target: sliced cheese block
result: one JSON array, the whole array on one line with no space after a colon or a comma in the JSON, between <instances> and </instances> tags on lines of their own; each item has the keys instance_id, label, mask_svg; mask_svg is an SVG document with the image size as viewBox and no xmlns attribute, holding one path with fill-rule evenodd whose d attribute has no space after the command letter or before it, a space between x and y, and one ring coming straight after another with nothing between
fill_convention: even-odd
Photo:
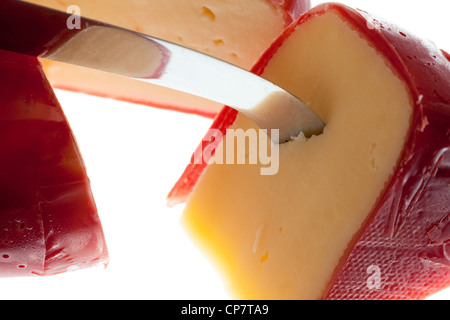
<instances>
[{"instance_id":1,"label":"sliced cheese block","mask_svg":"<svg viewBox=\"0 0 450 320\"><path fill-rule=\"evenodd\" d=\"M306 140L303 136L279 146L279 170L273 175L262 175L260 168L268 167L266 163L251 164L250 157L259 151L249 141L246 146L246 164L219 164L217 156L237 151L226 147L234 137L228 129L258 129L253 122L227 107L218 115L213 126L216 140L207 135L183 175L168 196L171 205L187 201L183 222L195 242L204 249L225 277L233 297L244 299L420 299L450 284L449 225L450 187L450 64L441 51L431 44L366 13L337 4L325 4L312 9L284 33L263 56L253 70L288 89L309 104L327 124L324 133ZM216 151L216 157L210 158L212 146ZM203 155L203 162L198 161L198 154Z\"/></svg>"},{"instance_id":2,"label":"sliced cheese block","mask_svg":"<svg viewBox=\"0 0 450 320\"><path fill-rule=\"evenodd\" d=\"M2 153L0 160L0 277L43 275L49 275L108 263L108 251L83 161L68 123L49 84L37 59L0 50L0 95L2 103L0 110L0 149Z\"/></svg>"},{"instance_id":3,"label":"sliced cheese block","mask_svg":"<svg viewBox=\"0 0 450 320\"><path fill-rule=\"evenodd\" d=\"M77 5L83 16L119 26L124 28L154 36L189 47L214 56L245 68L250 69L262 53L290 22L310 7L309 0L249 0L245 1L201 0L180 0L176 1L144 0L123 1L119 0L79 0L75 1L61 0L28 0L26 1L64 11L73 5ZM82 68L44 60L44 69L53 87L77 91L159 107L173 109L212 117L224 106L214 102L168 89Z\"/></svg>"}]
</instances>

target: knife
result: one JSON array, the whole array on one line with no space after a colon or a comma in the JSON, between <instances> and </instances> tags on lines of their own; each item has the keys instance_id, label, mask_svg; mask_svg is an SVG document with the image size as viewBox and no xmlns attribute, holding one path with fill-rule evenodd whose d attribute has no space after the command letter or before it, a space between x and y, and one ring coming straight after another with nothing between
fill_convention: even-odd
<instances>
[{"instance_id":1,"label":"knife","mask_svg":"<svg viewBox=\"0 0 450 320\"><path fill-rule=\"evenodd\" d=\"M290 93L271 82L249 71L203 53L157 38L86 18L78 17L80 22L77 28L69 27L68 21L74 18L71 14L17 0L0 0L0 49L95 69L185 92L224 104L241 112L252 120L262 129L267 129L269 135L275 143L283 143L303 132L306 137L323 132L324 124L314 111L305 103Z\"/></svg>"}]
</instances>

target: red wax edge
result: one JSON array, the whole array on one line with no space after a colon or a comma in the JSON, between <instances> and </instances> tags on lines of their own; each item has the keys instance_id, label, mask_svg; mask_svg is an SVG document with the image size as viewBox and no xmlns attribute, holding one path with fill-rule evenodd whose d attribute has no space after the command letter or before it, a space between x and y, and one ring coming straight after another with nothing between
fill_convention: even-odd
<instances>
[{"instance_id":1,"label":"red wax edge","mask_svg":"<svg viewBox=\"0 0 450 320\"><path fill-rule=\"evenodd\" d=\"M0 95L1 99L0 118L0 149L2 153L0 160L0 277L43 275L48 275L108 263L108 253L102 229L83 162L74 137L63 112L36 58L0 50Z\"/></svg>"},{"instance_id":2,"label":"red wax edge","mask_svg":"<svg viewBox=\"0 0 450 320\"><path fill-rule=\"evenodd\" d=\"M319 15L332 11L348 23L374 46L390 63L393 70L407 85L413 102L413 112L410 129L400 159L390 180L367 219L346 250L322 296L323 300L346 299L422 299L450 285L450 151L450 56L432 43L420 39L409 32L360 10L355 10L337 3L328 3L316 7L306 13L293 23L267 51L253 68L253 72L261 74L271 57L295 29L299 25ZM189 164L181 177L169 194L168 199L170 205L186 202L207 164ZM223 132L234 123L237 112L225 107L217 117L212 127Z\"/></svg>"},{"instance_id":3,"label":"red wax edge","mask_svg":"<svg viewBox=\"0 0 450 320\"><path fill-rule=\"evenodd\" d=\"M311 8L311 4L310 0L267 0L283 10L285 22L286 26L288 26L298 18L304 13Z\"/></svg>"}]
</instances>

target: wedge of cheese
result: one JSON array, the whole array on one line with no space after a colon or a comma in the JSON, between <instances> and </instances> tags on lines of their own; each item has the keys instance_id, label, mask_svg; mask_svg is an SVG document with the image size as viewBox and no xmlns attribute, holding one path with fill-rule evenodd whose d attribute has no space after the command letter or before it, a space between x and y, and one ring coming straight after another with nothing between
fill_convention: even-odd
<instances>
[{"instance_id":1,"label":"wedge of cheese","mask_svg":"<svg viewBox=\"0 0 450 320\"><path fill-rule=\"evenodd\" d=\"M77 144L62 110L45 76L38 59L0 50L0 96L1 100L0 117L0 189L0 277L47 275L100 265L108 265L108 253L102 228L90 187L90 183Z\"/></svg>"},{"instance_id":2,"label":"wedge of cheese","mask_svg":"<svg viewBox=\"0 0 450 320\"><path fill-rule=\"evenodd\" d=\"M244 153L245 164L217 161L219 153L224 160L227 154L237 152L235 131L241 129L250 134L256 125L234 110L226 108L218 115L212 127L216 135L207 135L184 173L169 195L170 205L187 201L183 222L196 243L205 250L227 281L233 298L246 299L421 299L450 284L450 169L450 64L447 56L432 44L363 11L357 11L339 4L323 4L309 11L283 33L252 70L283 86L304 100L326 123L325 133L307 139L302 135L271 150L279 155L278 170L272 175L262 175L260 170L268 165L261 160L260 147L247 138ZM259 163L250 164L255 154L259 155Z\"/></svg>"},{"instance_id":3,"label":"wedge of cheese","mask_svg":"<svg viewBox=\"0 0 450 320\"><path fill-rule=\"evenodd\" d=\"M83 16L119 26L128 29L157 37L189 47L214 56L247 69L251 68L262 53L284 29L291 22L310 7L310 0L251 0L241 1L207 0L179 0L175 1L147 0L131 0L127 1L115 0L26 0L29 2L46 6L59 10L65 11L75 4ZM44 60L44 69L53 87L83 92L96 95L124 100L152 106L178 110L213 117L224 106L211 101L153 85L145 84L100 72Z\"/></svg>"}]
</instances>

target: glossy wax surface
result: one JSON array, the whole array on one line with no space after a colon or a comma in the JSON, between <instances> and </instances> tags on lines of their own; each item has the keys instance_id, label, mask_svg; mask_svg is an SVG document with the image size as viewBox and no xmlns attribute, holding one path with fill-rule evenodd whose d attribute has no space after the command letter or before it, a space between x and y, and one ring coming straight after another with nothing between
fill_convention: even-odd
<instances>
[{"instance_id":1,"label":"glossy wax surface","mask_svg":"<svg viewBox=\"0 0 450 320\"><path fill-rule=\"evenodd\" d=\"M108 262L108 254L101 226L82 159L70 128L37 59L0 50L0 149L2 153L0 160L0 277L9 276L44 275L58 273Z\"/></svg>"}]
</instances>

